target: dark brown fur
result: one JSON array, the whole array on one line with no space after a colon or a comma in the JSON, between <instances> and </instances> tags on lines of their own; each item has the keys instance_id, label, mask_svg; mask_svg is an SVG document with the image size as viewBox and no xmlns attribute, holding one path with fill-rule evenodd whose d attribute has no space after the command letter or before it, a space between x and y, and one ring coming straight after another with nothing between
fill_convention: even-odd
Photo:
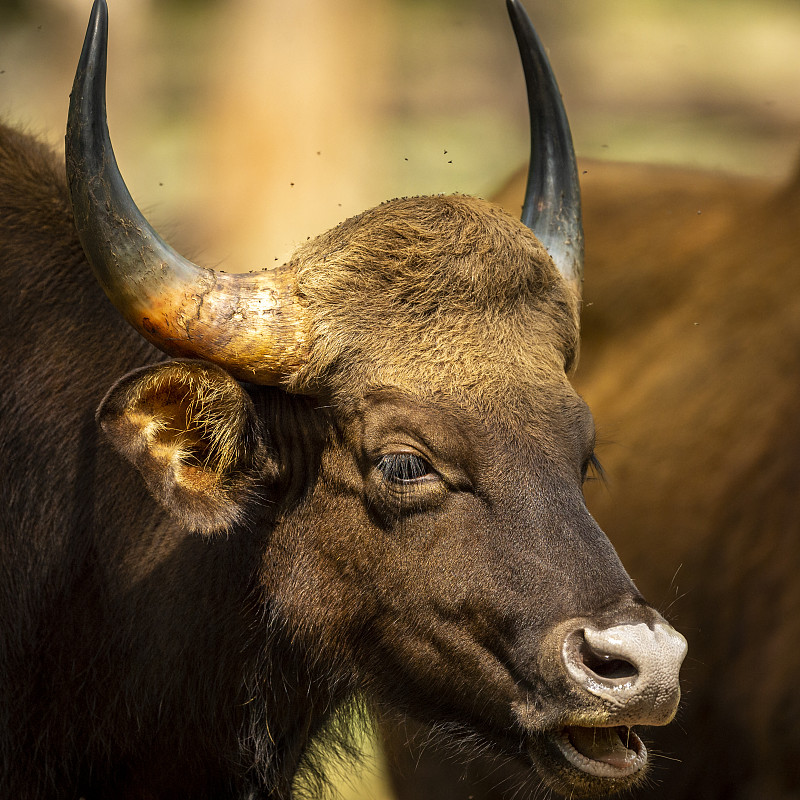
<instances>
[{"instance_id":1,"label":"dark brown fur","mask_svg":"<svg viewBox=\"0 0 800 800\"><path fill-rule=\"evenodd\" d=\"M166 361L123 323L91 276L72 227L61 164L31 139L0 127L0 275L4 300L0 424L0 796L31 800L288 797L310 744L337 709L361 691L378 707L395 709L447 728L456 741L468 736L535 768L550 786L585 795L610 787L568 771L546 734L574 719L591 720L598 707L566 679L549 636L558 624L584 617L597 627L658 619L630 581L612 548L584 508L581 486L594 435L591 417L565 377L577 349L576 303L539 245L523 225L485 202L458 196L395 201L355 218L302 249L297 258L300 289L313 321L312 362L299 378L315 399L237 383L220 368L196 361ZM381 468L386 455L423 453L432 470L419 485L401 485Z\"/></svg>"},{"instance_id":2,"label":"dark brown fur","mask_svg":"<svg viewBox=\"0 0 800 800\"><path fill-rule=\"evenodd\" d=\"M686 702L677 725L650 734L658 754L652 784L641 796L674 800L791 800L800 786L800 698L795 684L800 665L800 493L797 488L797 454L800 449L800 254L800 179L783 188L764 181L676 168L585 162L582 171L587 257L581 364L575 383L595 411L608 486L593 484L588 493L589 507L610 535L639 587L665 610L689 639L689 657L685 666ZM414 774L402 753L404 743L393 728L391 744L401 798L514 798L525 775L478 759L464 769L430 746L414 757L420 768ZM522 182L517 178L499 198L512 210L521 202Z\"/></svg>"}]
</instances>

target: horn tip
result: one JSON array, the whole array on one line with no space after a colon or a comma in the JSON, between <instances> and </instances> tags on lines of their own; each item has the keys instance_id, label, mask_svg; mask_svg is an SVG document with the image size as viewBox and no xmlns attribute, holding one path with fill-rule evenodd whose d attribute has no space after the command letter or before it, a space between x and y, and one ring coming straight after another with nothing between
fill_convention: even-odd
<instances>
[{"instance_id":1,"label":"horn tip","mask_svg":"<svg viewBox=\"0 0 800 800\"><path fill-rule=\"evenodd\" d=\"M87 63L96 61L100 55L99 51L104 50L107 37L108 23L108 12L106 0L94 0L87 28L78 69L79 73Z\"/></svg>"},{"instance_id":2,"label":"horn tip","mask_svg":"<svg viewBox=\"0 0 800 800\"><path fill-rule=\"evenodd\" d=\"M519 0L506 0L507 11L513 24L515 25L519 24L522 20L529 20L526 10Z\"/></svg>"},{"instance_id":3,"label":"horn tip","mask_svg":"<svg viewBox=\"0 0 800 800\"><path fill-rule=\"evenodd\" d=\"M98 25L102 25L107 21L108 9L106 0L94 0L94 1L90 15L90 29L94 28L96 30Z\"/></svg>"}]
</instances>

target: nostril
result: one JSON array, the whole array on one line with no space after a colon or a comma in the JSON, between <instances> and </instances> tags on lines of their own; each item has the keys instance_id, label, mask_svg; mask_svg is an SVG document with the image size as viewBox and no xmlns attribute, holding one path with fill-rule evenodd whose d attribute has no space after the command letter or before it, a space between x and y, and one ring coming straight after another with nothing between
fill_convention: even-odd
<instances>
[{"instance_id":1,"label":"nostril","mask_svg":"<svg viewBox=\"0 0 800 800\"><path fill-rule=\"evenodd\" d=\"M573 681L577 691L593 695L606 704L615 724L640 724L663 725L670 721L675 713L680 695L678 672L686 652L686 641L665 623L656 621L652 626L645 623L623 623L612 627L596 629L584 623L576 625L562 639L561 658L568 677Z\"/></svg>"},{"instance_id":2,"label":"nostril","mask_svg":"<svg viewBox=\"0 0 800 800\"><path fill-rule=\"evenodd\" d=\"M634 678L639 674L637 668L630 662L613 655L601 652L593 648L583 639L578 652L583 665L591 672L602 678L613 680L617 680Z\"/></svg>"}]
</instances>

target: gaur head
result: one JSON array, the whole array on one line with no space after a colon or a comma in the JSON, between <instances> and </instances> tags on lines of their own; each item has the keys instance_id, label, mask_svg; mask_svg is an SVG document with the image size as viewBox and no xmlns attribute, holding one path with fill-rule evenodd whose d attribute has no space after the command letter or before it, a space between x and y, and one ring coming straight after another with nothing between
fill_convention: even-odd
<instances>
[{"instance_id":1,"label":"gaur head","mask_svg":"<svg viewBox=\"0 0 800 800\"><path fill-rule=\"evenodd\" d=\"M307 683L292 690L326 699L315 712L320 719L349 692L362 691L377 703L449 729L454 736L476 736L498 751L525 759L548 785L573 797L629 788L645 774L648 752L631 726L666 724L676 712L685 642L643 599L583 503L582 484L593 462L594 428L591 414L568 380L578 349L582 246L578 184L569 128L544 52L518 0L507 0L525 66L533 133L531 175L521 221L483 200L461 195L396 199L358 215L302 246L285 266L252 274L229 274L192 265L163 242L136 208L117 169L105 121L106 5L96 1L73 90L67 136L67 169L76 224L88 259L111 301L142 335L174 358L125 375L111 388L97 415L115 447L138 468L152 493L182 526L204 536L262 534L261 558L252 566L265 616L304 666Z\"/></svg>"}]
</instances>

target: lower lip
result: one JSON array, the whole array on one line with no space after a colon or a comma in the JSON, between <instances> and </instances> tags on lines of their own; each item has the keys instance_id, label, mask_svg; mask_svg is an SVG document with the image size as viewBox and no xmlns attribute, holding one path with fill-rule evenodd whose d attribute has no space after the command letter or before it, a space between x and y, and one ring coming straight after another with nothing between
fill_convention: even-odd
<instances>
[{"instance_id":1,"label":"lower lip","mask_svg":"<svg viewBox=\"0 0 800 800\"><path fill-rule=\"evenodd\" d=\"M637 735L631 730L627 730L627 752L631 755L624 757L624 763L614 764L590 758L579 751L575 746L570 738L568 729L563 729L553 736L554 742L565 759L569 764L587 775L602 778L627 778L641 771L647 763L647 752L646 748Z\"/></svg>"}]
</instances>

